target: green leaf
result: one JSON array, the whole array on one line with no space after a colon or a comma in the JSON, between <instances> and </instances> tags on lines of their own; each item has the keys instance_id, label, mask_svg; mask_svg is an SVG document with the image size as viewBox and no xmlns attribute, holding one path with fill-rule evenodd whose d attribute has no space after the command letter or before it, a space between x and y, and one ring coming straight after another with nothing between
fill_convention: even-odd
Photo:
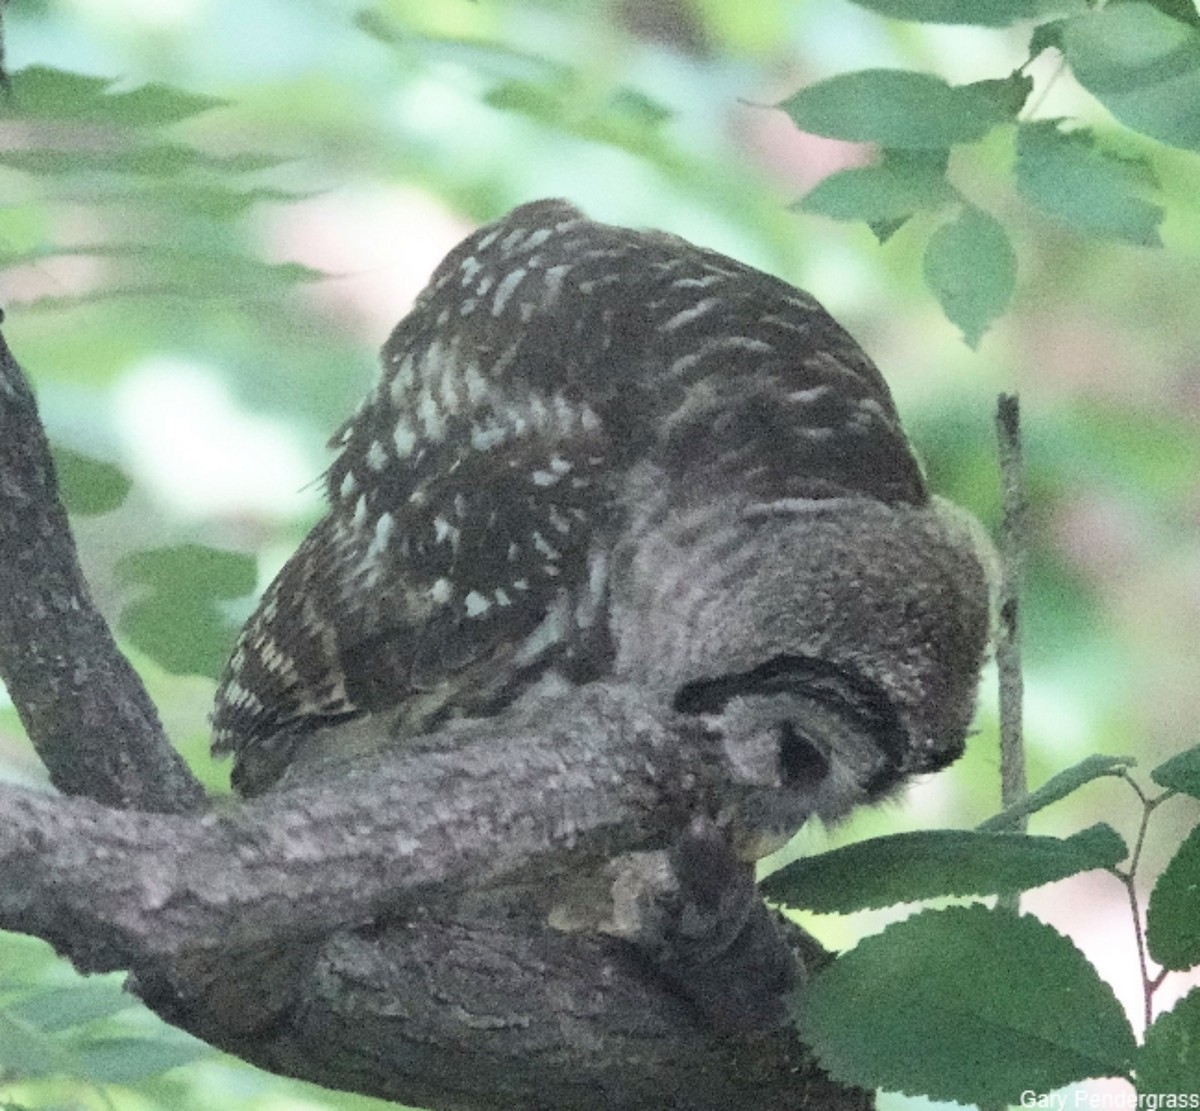
<instances>
[{"instance_id":1,"label":"green leaf","mask_svg":"<svg viewBox=\"0 0 1200 1111\"><path fill-rule=\"evenodd\" d=\"M494 108L527 116L544 126L630 151L660 163L670 163L672 157L662 137L661 124L672 115L670 110L637 90L618 88L605 98L597 98L581 88L575 77L567 72L548 80L536 81L513 79L500 82L484 96L484 102Z\"/></svg>"},{"instance_id":2,"label":"green leaf","mask_svg":"<svg viewBox=\"0 0 1200 1111\"><path fill-rule=\"evenodd\" d=\"M132 553L121 560L116 569L119 580L149 587L146 596L126 606L120 617L119 627L136 647L173 674L200 674L216 678L223 668L236 630L219 601L249 594L256 584L256 562L251 556L194 545L185 546Z\"/></svg>"},{"instance_id":3,"label":"green leaf","mask_svg":"<svg viewBox=\"0 0 1200 1111\"><path fill-rule=\"evenodd\" d=\"M973 906L923 912L864 940L797 992L797 1022L805 1042L814 1049L823 1068L837 1079L867 1088L881 1088L967 1104L1018 1104L1022 1091L1046 1092L1093 1076L1128 1076L1136 1046L1125 1013L1108 985L1069 940L1035 918Z\"/></svg>"},{"instance_id":4,"label":"green leaf","mask_svg":"<svg viewBox=\"0 0 1200 1111\"><path fill-rule=\"evenodd\" d=\"M53 988L28 995L9 1006L9 1013L22 1021L39 1030L50 1033L86 1024L100 1018L106 1018L137 1006L138 1000L123 990L119 981L101 979L84 981L67 987Z\"/></svg>"},{"instance_id":5,"label":"green leaf","mask_svg":"<svg viewBox=\"0 0 1200 1111\"><path fill-rule=\"evenodd\" d=\"M198 1040L155 1038L129 1036L90 1040L72 1047L76 1062L75 1075L97 1084L130 1084L213 1055L215 1051Z\"/></svg>"},{"instance_id":6,"label":"green leaf","mask_svg":"<svg viewBox=\"0 0 1200 1111\"><path fill-rule=\"evenodd\" d=\"M129 91L113 93L109 91L113 83L112 79L88 77L43 66L33 66L11 74L11 95L0 99L0 117L25 118L49 118L144 127L167 125L227 103L216 98L191 93L162 84L150 84Z\"/></svg>"},{"instance_id":7,"label":"green leaf","mask_svg":"<svg viewBox=\"0 0 1200 1111\"><path fill-rule=\"evenodd\" d=\"M226 174L252 172L280 165L283 159L247 152L226 156L209 155L190 147L177 144L154 143L150 144L84 149L18 149L0 150L0 163L25 172L57 177L78 173L124 173L148 177L168 177L198 167Z\"/></svg>"},{"instance_id":8,"label":"green leaf","mask_svg":"<svg viewBox=\"0 0 1200 1111\"><path fill-rule=\"evenodd\" d=\"M79 118L87 115L102 98L105 91L113 83L112 79L91 77L42 66L31 66L10 74L10 94L0 98L0 117L21 118Z\"/></svg>"},{"instance_id":9,"label":"green leaf","mask_svg":"<svg viewBox=\"0 0 1200 1111\"><path fill-rule=\"evenodd\" d=\"M1138 171L1128 164L1095 149L1092 135L1086 131L1062 132L1053 120L1019 125L1016 143L1016 182L1021 193L1046 214L1085 234L1124 240L1143 246L1161 246L1158 229L1164 210L1136 195L1132 190L1140 184Z\"/></svg>"},{"instance_id":10,"label":"green leaf","mask_svg":"<svg viewBox=\"0 0 1200 1111\"><path fill-rule=\"evenodd\" d=\"M935 897L1000 894L1025 890L1091 869L1113 867L1128 854L1122 838L1108 825L1097 824L1066 839L1021 834L950 830L919 831L871 839L791 863L765 879L761 886L766 896L789 906L824 913L845 913Z\"/></svg>"},{"instance_id":11,"label":"green leaf","mask_svg":"<svg viewBox=\"0 0 1200 1111\"><path fill-rule=\"evenodd\" d=\"M940 24L968 24L992 27L1007 26L1017 21L1036 17L1044 6L1043 0L973 0L969 4L959 0L854 0L858 5L890 18Z\"/></svg>"},{"instance_id":12,"label":"green leaf","mask_svg":"<svg viewBox=\"0 0 1200 1111\"><path fill-rule=\"evenodd\" d=\"M959 327L967 344L974 349L992 322L1007 306L1016 285L1016 260L1014 251L1002 226L995 218L972 206L965 206L959 216L934 232L926 247L923 263L925 281L940 303L948 319Z\"/></svg>"},{"instance_id":13,"label":"green leaf","mask_svg":"<svg viewBox=\"0 0 1200 1111\"><path fill-rule=\"evenodd\" d=\"M1197 8L1195 0L1147 0L1152 6L1171 18L1200 27L1200 12Z\"/></svg>"},{"instance_id":14,"label":"green leaf","mask_svg":"<svg viewBox=\"0 0 1200 1111\"><path fill-rule=\"evenodd\" d=\"M215 108L227 105L227 100L187 92L161 83L152 83L126 92L110 94L105 98L104 115L105 121L140 127L161 126L168 125Z\"/></svg>"},{"instance_id":15,"label":"green leaf","mask_svg":"<svg viewBox=\"0 0 1200 1111\"><path fill-rule=\"evenodd\" d=\"M74 173L117 172L156 176L177 173L195 164L199 159L198 153L182 146L164 144L146 148L110 148L90 150L16 149L0 151L0 163L24 172L59 177Z\"/></svg>"},{"instance_id":16,"label":"green leaf","mask_svg":"<svg viewBox=\"0 0 1200 1111\"><path fill-rule=\"evenodd\" d=\"M1147 910L1146 940L1151 955L1161 966L1174 970L1185 970L1200 964L1200 825L1184 840L1156 882L1151 894Z\"/></svg>"},{"instance_id":17,"label":"green leaf","mask_svg":"<svg viewBox=\"0 0 1200 1111\"><path fill-rule=\"evenodd\" d=\"M1016 120L1033 89L1033 79L1016 69L1006 78L980 80L964 87L977 92L991 100L1004 121Z\"/></svg>"},{"instance_id":18,"label":"green leaf","mask_svg":"<svg viewBox=\"0 0 1200 1111\"><path fill-rule=\"evenodd\" d=\"M101 515L118 508L124 501L132 485L131 481L121 469L111 463L100 461L59 446L55 445L51 449L61 497L69 513L85 516Z\"/></svg>"},{"instance_id":19,"label":"green leaf","mask_svg":"<svg viewBox=\"0 0 1200 1111\"><path fill-rule=\"evenodd\" d=\"M223 598L237 598L250 593L256 585L257 571L255 558L247 554L217 549L197 544L185 544L179 546L133 552L123 558L116 567L118 578L125 583L138 583L162 590L201 591L211 596Z\"/></svg>"},{"instance_id":20,"label":"green leaf","mask_svg":"<svg viewBox=\"0 0 1200 1111\"><path fill-rule=\"evenodd\" d=\"M1067 21L1063 34L1063 50L1076 78L1123 124L1163 142L1192 150L1200 150L1200 28L1174 19L1151 5L1133 1L1111 5Z\"/></svg>"},{"instance_id":21,"label":"green leaf","mask_svg":"<svg viewBox=\"0 0 1200 1111\"><path fill-rule=\"evenodd\" d=\"M958 199L957 191L945 179L948 151L919 151L885 150L876 165L839 171L827 176L794 206L795 210L823 215L840 220L858 220L873 224L906 218L917 211L937 208Z\"/></svg>"},{"instance_id":22,"label":"green leaf","mask_svg":"<svg viewBox=\"0 0 1200 1111\"><path fill-rule=\"evenodd\" d=\"M977 141L998 124L1012 118L993 87L978 85L951 86L935 75L906 71L875 69L840 75L802 89L777 105L804 131L839 139L874 143L893 148L944 149L959 143Z\"/></svg>"},{"instance_id":23,"label":"green leaf","mask_svg":"<svg viewBox=\"0 0 1200 1111\"><path fill-rule=\"evenodd\" d=\"M107 197L97 197L96 201L105 200L127 205L132 202L140 204L150 203L174 209L190 217L201 216L217 221L230 220L240 216L257 203L288 202L304 199L306 194L265 187L242 190L229 188L221 185L167 180L158 188L140 190L136 193L125 192Z\"/></svg>"},{"instance_id":24,"label":"green leaf","mask_svg":"<svg viewBox=\"0 0 1200 1111\"><path fill-rule=\"evenodd\" d=\"M1146 1031L1144 1043L1138 1050L1135 1060L1137 1090L1139 1094L1200 1093L1200 988L1195 988L1177 1002L1172 1010L1159 1015Z\"/></svg>"},{"instance_id":25,"label":"green leaf","mask_svg":"<svg viewBox=\"0 0 1200 1111\"><path fill-rule=\"evenodd\" d=\"M1200 746L1196 746L1180 753L1154 768L1150 775L1153 781L1163 787L1184 793L1196 798L1200 798Z\"/></svg>"},{"instance_id":26,"label":"green leaf","mask_svg":"<svg viewBox=\"0 0 1200 1111\"><path fill-rule=\"evenodd\" d=\"M69 1056L54 1039L36 1030L0 1007L0 1070L10 1070L20 1077L42 1077L69 1070Z\"/></svg>"},{"instance_id":27,"label":"green leaf","mask_svg":"<svg viewBox=\"0 0 1200 1111\"><path fill-rule=\"evenodd\" d=\"M1024 799L981 823L977 828L981 831L992 831L1015 828L1022 819L1058 801L1098 778L1118 776L1122 769L1136 765L1136 758L1124 756L1110 756L1095 754L1053 776L1043 785Z\"/></svg>"},{"instance_id":28,"label":"green leaf","mask_svg":"<svg viewBox=\"0 0 1200 1111\"><path fill-rule=\"evenodd\" d=\"M881 244L885 243L908 222L909 216L890 219L885 219L869 222L870 229L876 237L877 241Z\"/></svg>"},{"instance_id":29,"label":"green leaf","mask_svg":"<svg viewBox=\"0 0 1200 1111\"><path fill-rule=\"evenodd\" d=\"M1029 60L1035 59L1047 49L1052 49L1062 52L1062 36L1066 21L1062 19L1057 19L1036 26L1031 35L1029 45Z\"/></svg>"},{"instance_id":30,"label":"green leaf","mask_svg":"<svg viewBox=\"0 0 1200 1111\"><path fill-rule=\"evenodd\" d=\"M168 672L178 675L202 675L215 679L221 674L236 629L206 598L192 598L177 592L163 592L126 606L120 615L119 628L135 647L150 657Z\"/></svg>"},{"instance_id":31,"label":"green leaf","mask_svg":"<svg viewBox=\"0 0 1200 1111\"><path fill-rule=\"evenodd\" d=\"M98 245L68 246L10 254L0 251L0 268L40 263L49 257L80 256L105 258L113 264L113 274L122 280L112 282L125 292L145 296L171 292L192 298L209 295L221 297L270 292L308 281L323 279L329 275L295 263L270 264L232 251L185 250L164 244L107 243Z\"/></svg>"}]
</instances>

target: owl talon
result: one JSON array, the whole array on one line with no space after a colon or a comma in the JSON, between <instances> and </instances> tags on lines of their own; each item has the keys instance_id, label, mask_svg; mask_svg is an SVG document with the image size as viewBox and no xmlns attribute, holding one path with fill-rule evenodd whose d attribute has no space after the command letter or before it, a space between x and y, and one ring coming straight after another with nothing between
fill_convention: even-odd
<instances>
[{"instance_id":1,"label":"owl talon","mask_svg":"<svg viewBox=\"0 0 1200 1111\"><path fill-rule=\"evenodd\" d=\"M774 916L757 895L752 867L735 855L725 833L710 818L696 815L670 851L624 855L607 866L611 881L611 913L601 930L635 945L676 990L698 1008L709 1023L725 1033L744 1033L773 1028L786 1021L784 995L795 987L803 973Z\"/></svg>"}]
</instances>

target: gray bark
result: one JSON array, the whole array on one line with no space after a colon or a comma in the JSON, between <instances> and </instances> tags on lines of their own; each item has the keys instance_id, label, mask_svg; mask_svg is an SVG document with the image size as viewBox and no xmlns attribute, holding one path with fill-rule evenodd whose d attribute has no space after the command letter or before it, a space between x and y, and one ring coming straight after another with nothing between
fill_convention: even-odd
<instances>
[{"instance_id":1,"label":"gray bark","mask_svg":"<svg viewBox=\"0 0 1200 1111\"><path fill-rule=\"evenodd\" d=\"M129 969L138 994L168 1021L269 1070L331 1086L438 1109L738 1108L868 1108L870 1096L833 1084L816 1068L785 1019L784 993L823 957L813 941L770 915L746 880L687 818L711 811L718 785L732 775L727 751L693 725L663 717L636 689L607 685L520 706L502 718L452 726L418 749L387 750L315 771L278 793L238 806L213 806L162 734L154 708L90 600L60 503L36 407L20 369L0 340L0 672L60 795L0 787L0 927L42 936L82 970ZM651 944L631 926L624 937L551 929L546 920L562 883L583 874L605 890L604 862L621 853L669 850L690 864L673 885L638 892L639 906L662 928ZM701 909L702 937L685 936L676 926L681 905ZM719 892L692 889L688 875L726 875Z\"/></svg>"}]
</instances>

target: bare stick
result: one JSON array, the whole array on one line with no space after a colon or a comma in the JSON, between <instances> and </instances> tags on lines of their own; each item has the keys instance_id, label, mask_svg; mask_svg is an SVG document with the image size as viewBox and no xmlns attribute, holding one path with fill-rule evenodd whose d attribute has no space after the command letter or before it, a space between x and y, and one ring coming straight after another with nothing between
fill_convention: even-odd
<instances>
[{"instance_id":1,"label":"bare stick","mask_svg":"<svg viewBox=\"0 0 1200 1111\"><path fill-rule=\"evenodd\" d=\"M1019 802L1027 793L1022 721L1023 681L1021 658L1019 599L1024 560L1026 507L1023 494L1019 399L1016 395L1000 394L996 418L1003 511L1000 541L1001 577L999 592L997 646L996 650L999 682L1000 754L1002 805L1006 808Z\"/></svg>"}]
</instances>

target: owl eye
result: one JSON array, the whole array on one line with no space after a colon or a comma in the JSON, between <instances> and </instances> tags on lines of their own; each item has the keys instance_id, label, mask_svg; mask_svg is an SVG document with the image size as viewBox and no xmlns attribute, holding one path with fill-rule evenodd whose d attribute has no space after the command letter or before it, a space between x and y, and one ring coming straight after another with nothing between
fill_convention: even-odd
<instances>
[{"instance_id":1,"label":"owl eye","mask_svg":"<svg viewBox=\"0 0 1200 1111\"><path fill-rule=\"evenodd\" d=\"M830 770L829 756L809 740L797 727L795 721L781 720L774 725L779 755L780 781L785 788L812 787L826 778Z\"/></svg>"}]
</instances>

